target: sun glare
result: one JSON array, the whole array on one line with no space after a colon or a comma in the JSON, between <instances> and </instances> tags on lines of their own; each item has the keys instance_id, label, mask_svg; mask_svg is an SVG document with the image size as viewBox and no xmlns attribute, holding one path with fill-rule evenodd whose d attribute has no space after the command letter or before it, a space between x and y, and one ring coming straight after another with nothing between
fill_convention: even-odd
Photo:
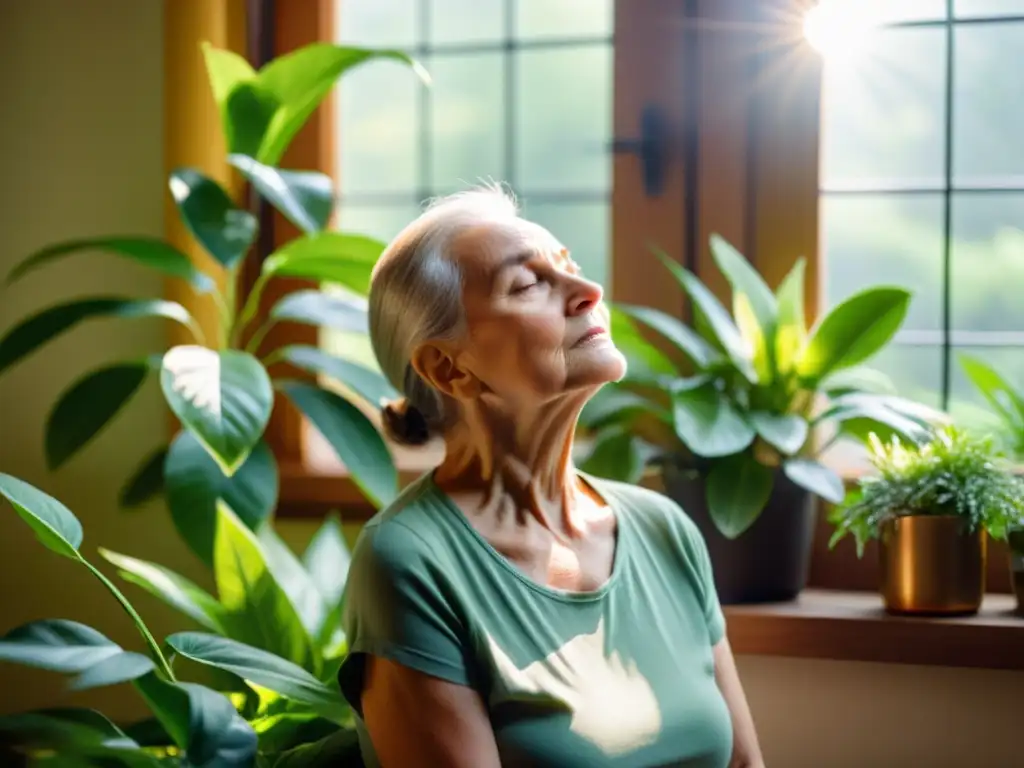
<instances>
[{"instance_id":1,"label":"sun glare","mask_svg":"<svg viewBox=\"0 0 1024 768\"><path fill-rule=\"evenodd\" d=\"M871 31L878 23L878 15L872 3L865 0L821 0L818 4L809 10L804 18L803 31L808 44L829 61L848 60L855 57L862 51Z\"/></svg>"}]
</instances>

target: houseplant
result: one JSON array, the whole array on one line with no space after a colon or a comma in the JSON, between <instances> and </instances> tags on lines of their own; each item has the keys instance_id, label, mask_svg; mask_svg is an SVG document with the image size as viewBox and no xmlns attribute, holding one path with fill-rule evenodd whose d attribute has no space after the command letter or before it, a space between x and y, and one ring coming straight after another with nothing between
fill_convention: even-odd
<instances>
[{"instance_id":1,"label":"houseplant","mask_svg":"<svg viewBox=\"0 0 1024 768\"><path fill-rule=\"evenodd\" d=\"M962 354L959 357L962 368L970 381L987 402L998 420L999 426L996 436L1012 459L1019 465L1024 459L1024 389L1015 386L994 367L975 357ZM1017 600L1017 612L1024 616L1024 527L1013 527L1007 534L1009 552L1011 580Z\"/></svg>"},{"instance_id":2,"label":"houseplant","mask_svg":"<svg viewBox=\"0 0 1024 768\"><path fill-rule=\"evenodd\" d=\"M107 556L131 578L181 610L205 631L178 632L158 643L132 602L83 554L83 532L79 520L57 500L17 478L0 473L0 509L5 499L47 549L80 564L106 588L131 618L140 635L143 653L123 648L90 626L67 620L44 620L17 627L0 637L0 662L13 662L73 675L72 690L131 683L154 718L121 727L94 710L59 708L0 717L0 755L35 765L146 768L153 766L240 768L309 768L361 765L350 712L334 679L346 646L332 619L340 606L347 552L332 520L325 524L300 563L276 538L267 522L254 534L224 504L219 505L215 542L215 571L219 600L167 569L107 552ZM185 671L195 663L214 673L217 689L185 680ZM319 624L307 623L319 614Z\"/></svg>"},{"instance_id":3,"label":"houseplant","mask_svg":"<svg viewBox=\"0 0 1024 768\"><path fill-rule=\"evenodd\" d=\"M910 300L909 291L892 287L871 288L845 299L808 331L804 311L804 261L799 260L774 292L739 252L717 234L709 242L716 263L733 288L731 314L698 278L662 253L657 254L693 304L694 327L654 309L620 304L613 307L612 337L630 362L626 379L601 391L581 415L581 425L593 438L593 451L582 466L595 473L635 482L648 464L659 468L667 490L693 518L707 539L720 597L725 603L790 600L805 586L814 526L816 496L836 503L845 496L841 478L817 460L827 446L839 439L864 440L870 432L916 440L927 438L932 420L941 417L932 410L895 396L884 374L857 366L882 349L901 325ZM640 334L641 327L654 332L665 343L656 347Z\"/></svg>"},{"instance_id":4,"label":"houseplant","mask_svg":"<svg viewBox=\"0 0 1024 768\"><path fill-rule=\"evenodd\" d=\"M243 302L236 294L241 265L257 236L258 220L218 183L194 168L176 168L167 180L180 217L198 244L211 256L215 274L201 272L186 255L162 239L130 235L81 239L50 245L21 262L8 277L8 284L75 253L103 250L187 283L199 298L219 307L220 334L207 339L183 305L162 299L114 296L80 298L38 311L0 337L0 374L78 323L101 317L159 317L181 324L193 334L194 343L99 368L73 383L60 397L49 416L44 437L49 468L58 469L85 447L122 409L150 376L158 376L168 406L185 428L169 444L145 460L123 490L122 503L133 506L163 490L176 528L198 557L212 564L217 499L225 499L245 523L255 530L277 505L278 473L274 456L262 438L277 396L289 399L330 442L365 495L378 505L392 499L398 478L386 445L359 405L375 405L393 392L379 372L307 345L264 350L265 331L271 323L294 322L354 331L366 328L365 301L370 272L384 245L364 236L325 230L335 205L332 181L325 174L276 168L293 137L343 73L373 59L391 59L416 67L404 53L387 50L371 50L315 43L273 60L257 72L236 54L204 45L209 82L221 115L229 162L249 186L298 227L302 234L264 259L258 280ZM283 276L342 286L348 293L308 290L286 296L272 308L262 328L254 324L266 284ZM277 361L331 381L282 379Z\"/></svg>"},{"instance_id":5,"label":"houseplant","mask_svg":"<svg viewBox=\"0 0 1024 768\"><path fill-rule=\"evenodd\" d=\"M976 612L983 598L987 535L1002 540L1010 528L1024 521L1024 481L1013 473L990 438L974 436L960 428L947 425L924 445L907 445L895 436L887 442L871 436L871 460L877 473L860 479L858 490L831 513L830 520L836 526L831 545L852 534L860 556L868 539L881 539L881 591L886 609L894 613L967 614Z\"/></svg>"}]
</instances>

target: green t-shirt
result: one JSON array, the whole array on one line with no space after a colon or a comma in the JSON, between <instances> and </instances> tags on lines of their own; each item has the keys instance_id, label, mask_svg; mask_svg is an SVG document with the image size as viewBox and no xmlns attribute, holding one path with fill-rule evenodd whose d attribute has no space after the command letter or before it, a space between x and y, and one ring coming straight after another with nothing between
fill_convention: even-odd
<instances>
[{"instance_id":1,"label":"green t-shirt","mask_svg":"<svg viewBox=\"0 0 1024 768\"><path fill-rule=\"evenodd\" d=\"M549 588L532 580L489 545L427 473L406 490L399 499L367 524L355 549L348 579L345 627L351 651L339 675L342 690L358 714L366 653L387 658L422 672L478 690L486 702L503 766L615 768L685 766L689 768L725 768L731 758L732 732L730 716L714 677L712 648L724 635L724 621L714 588L706 546L692 521L670 499L646 489L584 476L617 517L617 547L610 579L595 592L571 592ZM371 768L379 766L361 720L357 719L364 759Z\"/></svg>"}]
</instances>

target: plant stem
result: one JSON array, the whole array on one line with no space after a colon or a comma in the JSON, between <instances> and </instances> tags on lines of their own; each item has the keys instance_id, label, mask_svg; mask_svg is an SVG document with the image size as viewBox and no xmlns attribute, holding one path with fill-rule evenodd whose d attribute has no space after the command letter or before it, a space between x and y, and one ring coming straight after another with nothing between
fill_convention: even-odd
<instances>
[{"instance_id":1,"label":"plant stem","mask_svg":"<svg viewBox=\"0 0 1024 768\"><path fill-rule=\"evenodd\" d=\"M255 355L258 351L260 346L268 333L276 324L276 319L270 318L261 325L246 345L245 351Z\"/></svg>"},{"instance_id":2,"label":"plant stem","mask_svg":"<svg viewBox=\"0 0 1024 768\"><path fill-rule=\"evenodd\" d=\"M255 282L231 331L231 342L237 344L242 332L255 316L259 307L262 293L269 278L265 275L261 274Z\"/></svg>"}]
</instances>

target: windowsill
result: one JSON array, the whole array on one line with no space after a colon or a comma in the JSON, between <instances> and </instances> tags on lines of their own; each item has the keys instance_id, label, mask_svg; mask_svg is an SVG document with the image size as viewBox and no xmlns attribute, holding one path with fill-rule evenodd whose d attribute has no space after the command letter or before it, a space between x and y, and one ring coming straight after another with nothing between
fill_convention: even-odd
<instances>
[{"instance_id":1,"label":"windowsill","mask_svg":"<svg viewBox=\"0 0 1024 768\"><path fill-rule=\"evenodd\" d=\"M937 666L1024 670L1024 618L1014 615L1015 599L1012 594L987 594L982 609L976 616L949 618L892 617L883 611L880 596L874 592L848 592L808 589L793 602L725 607L730 642L735 653L740 654Z\"/></svg>"}]
</instances>

